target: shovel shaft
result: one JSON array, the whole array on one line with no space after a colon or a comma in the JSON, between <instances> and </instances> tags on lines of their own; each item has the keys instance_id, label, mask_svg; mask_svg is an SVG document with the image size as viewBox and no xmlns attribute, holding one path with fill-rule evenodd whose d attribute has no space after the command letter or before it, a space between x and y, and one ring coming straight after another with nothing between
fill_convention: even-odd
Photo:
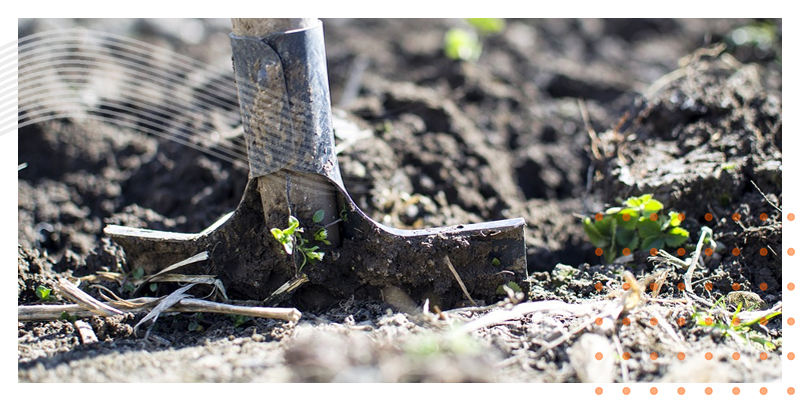
<instances>
[{"instance_id":1,"label":"shovel shaft","mask_svg":"<svg viewBox=\"0 0 800 400\"><path fill-rule=\"evenodd\" d=\"M318 19L233 19L232 45L240 105L248 148L251 178L257 179L268 228L285 228L290 215L295 215L303 224L310 224L313 214L320 209L326 212L321 224L326 225L337 218L338 210L336 191L329 182L317 176L322 174L341 184L341 177L334 149L333 132L331 127L330 104L322 25ZM333 247L339 247L339 231L335 226L328 229L328 239Z\"/></svg>"}]
</instances>

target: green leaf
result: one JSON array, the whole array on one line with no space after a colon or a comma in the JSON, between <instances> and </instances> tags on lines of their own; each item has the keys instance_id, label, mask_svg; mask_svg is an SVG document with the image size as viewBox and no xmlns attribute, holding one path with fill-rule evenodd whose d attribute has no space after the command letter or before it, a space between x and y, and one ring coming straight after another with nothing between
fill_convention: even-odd
<instances>
[{"instance_id":1,"label":"green leaf","mask_svg":"<svg viewBox=\"0 0 800 400\"><path fill-rule=\"evenodd\" d=\"M60 315L59 319L64 320L70 322L75 322L77 319L77 317L69 314L68 312L64 311L60 314Z\"/></svg>"},{"instance_id":2,"label":"green leaf","mask_svg":"<svg viewBox=\"0 0 800 400\"><path fill-rule=\"evenodd\" d=\"M593 222L591 218L588 217L584 219L584 229L591 242L594 246L603 248L610 244L610 237L605 235L599 231Z\"/></svg>"},{"instance_id":3,"label":"green leaf","mask_svg":"<svg viewBox=\"0 0 800 400\"><path fill-rule=\"evenodd\" d=\"M680 219L680 213L672 211L670 211L669 214L670 222L669 220L669 225L673 227L677 227L681 225L682 221Z\"/></svg>"},{"instance_id":4,"label":"green leaf","mask_svg":"<svg viewBox=\"0 0 800 400\"><path fill-rule=\"evenodd\" d=\"M619 248L624 248L635 249L638 243L638 235L636 230L617 229L616 243Z\"/></svg>"},{"instance_id":5,"label":"green leaf","mask_svg":"<svg viewBox=\"0 0 800 400\"><path fill-rule=\"evenodd\" d=\"M313 223L318 224L322 222L324 218L325 214L325 211L323 210L319 210L315 212L312 218Z\"/></svg>"},{"instance_id":6,"label":"green leaf","mask_svg":"<svg viewBox=\"0 0 800 400\"><path fill-rule=\"evenodd\" d=\"M478 37L474 32L470 32L462 29L454 28L447 31L445 38L444 51L446 56L453 60L476 61L479 57L482 50L482 47Z\"/></svg>"},{"instance_id":7,"label":"green leaf","mask_svg":"<svg viewBox=\"0 0 800 400\"><path fill-rule=\"evenodd\" d=\"M653 199L646 202L642 205L643 210L647 213L656 213L663 209L663 204L657 200Z\"/></svg>"},{"instance_id":8,"label":"green leaf","mask_svg":"<svg viewBox=\"0 0 800 400\"><path fill-rule=\"evenodd\" d=\"M35 289L35 293L38 298L43 301L47 301L51 300L51 295L52 289L48 288L44 286L39 286Z\"/></svg>"},{"instance_id":9,"label":"green leaf","mask_svg":"<svg viewBox=\"0 0 800 400\"><path fill-rule=\"evenodd\" d=\"M673 247L678 247L688 240L689 235L688 231L682 228L678 227L672 227L664 236L664 240L668 246Z\"/></svg>"},{"instance_id":10,"label":"green leaf","mask_svg":"<svg viewBox=\"0 0 800 400\"><path fill-rule=\"evenodd\" d=\"M302 232L302 229L299 229L299 222L296 217L290 215L288 219L289 223L289 227L282 232L286 235L292 235L297 231Z\"/></svg>"},{"instance_id":11,"label":"green leaf","mask_svg":"<svg viewBox=\"0 0 800 400\"><path fill-rule=\"evenodd\" d=\"M325 243L327 245L331 245L331 242L327 240L328 236L328 231L324 228L322 228L315 233L314 238L317 241Z\"/></svg>"},{"instance_id":12,"label":"green leaf","mask_svg":"<svg viewBox=\"0 0 800 400\"><path fill-rule=\"evenodd\" d=\"M522 288L516 283L512 281L505 283L505 287L506 286L507 286L515 292L518 293L522 292ZM497 295L506 295L506 293L503 287L504 285L499 285L496 291Z\"/></svg>"},{"instance_id":13,"label":"green leaf","mask_svg":"<svg viewBox=\"0 0 800 400\"><path fill-rule=\"evenodd\" d=\"M652 195L648 194L646 194L639 197L632 197L623 202L623 203L629 207L638 209L644 204L650 201L652 197Z\"/></svg>"},{"instance_id":14,"label":"green leaf","mask_svg":"<svg viewBox=\"0 0 800 400\"><path fill-rule=\"evenodd\" d=\"M659 233L659 235L645 237L642 242L641 249L650 250L648 249L654 248L659 249L663 249L665 244L664 240Z\"/></svg>"},{"instance_id":15,"label":"green leaf","mask_svg":"<svg viewBox=\"0 0 800 400\"><path fill-rule=\"evenodd\" d=\"M156 292L158 288L158 284L156 283L151 283L149 286L150 291L154 293Z\"/></svg>"},{"instance_id":16,"label":"green leaf","mask_svg":"<svg viewBox=\"0 0 800 400\"><path fill-rule=\"evenodd\" d=\"M649 219L649 217L642 216L639 220L638 229L640 237L645 238L653 236L659 236L661 233L661 226L658 221L653 221Z\"/></svg>"},{"instance_id":17,"label":"green leaf","mask_svg":"<svg viewBox=\"0 0 800 400\"><path fill-rule=\"evenodd\" d=\"M622 227L623 229L630 230L636 229L638 222L639 214L636 210L629 208L623 209L614 217L617 221L618 226ZM625 214L630 218L626 221L624 218Z\"/></svg>"},{"instance_id":18,"label":"green leaf","mask_svg":"<svg viewBox=\"0 0 800 400\"><path fill-rule=\"evenodd\" d=\"M135 269L134 270L132 274L132 275L134 279L138 280L142 279L145 273L144 269L141 267L139 267Z\"/></svg>"},{"instance_id":19,"label":"green leaf","mask_svg":"<svg viewBox=\"0 0 800 400\"><path fill-rule=\"evenodd\" d=\"M498 18L466 18L467 22L471 25L477 29L483 34L489 34L501 32L505 27L505 23L504 19Z\"/></svg>"},{"instance_id":20,"label":"green leaf","mask_svg":"<svg viewBox=\"0 0 800 400\"><path fill-rule=\"evenodd\" d=\"M500 265L500 260L497 258L493 258L491 262L492 266L496 267Z\"/></svg>"}]
</instances>

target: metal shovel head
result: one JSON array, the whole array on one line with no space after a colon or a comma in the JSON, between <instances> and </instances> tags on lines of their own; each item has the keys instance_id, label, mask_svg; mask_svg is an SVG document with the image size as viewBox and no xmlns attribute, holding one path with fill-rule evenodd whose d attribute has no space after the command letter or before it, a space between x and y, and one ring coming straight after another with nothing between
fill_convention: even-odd
<instances>
[{"instance_id":1,"label":"metal shovel head","mask_svg":"<svg viewBox=\"0 0 800 400\"><path fill-rule=\"evenodd\" d=\"M327 229L339 229L343 240L339 248L319 247L325 254L322 261L306 265L303 271L310 281L294 294L297 304L309 307L322 307L350 297L381 299L382 291L387 288L399 289L415 302L430 299L432 305L448 308L465 303L467 297L462 287L475 299L490 300L497 298L498 288L511 280L524 287L527 277L523 219L518 218L484 223L415 230L404 230L388 227L376 222L363 213L339 184L331 181L338 191L343 208L342 221ZM172 264L204 251L209 251L208 261L186 266L182 273L216 275L223 281L230 297L259 300L266 299L280 286L297 276L290 257L263 224L262 206L255 180L250 179L237 209L201 233L185 234L109 225L103 231L124 248L129 266L143 268L147 274L152 274Z\"/></svg>"}]
</instances>

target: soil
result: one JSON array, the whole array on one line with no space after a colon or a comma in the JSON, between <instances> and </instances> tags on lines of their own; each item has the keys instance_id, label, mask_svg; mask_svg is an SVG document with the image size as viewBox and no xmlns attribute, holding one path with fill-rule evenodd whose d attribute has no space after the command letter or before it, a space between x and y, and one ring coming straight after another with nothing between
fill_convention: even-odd
<instances>
[{"instance_id":1,"label":"soil","mask_svg":"<svg viewBox=\"0 0 800 400\"><path fill-rule=\"evenodd\" d=\"M477 304L498 307L441 309L468 305L426 303L425 292L404 293L385 281L362 291L309 285L281 303L304 312L299 323L208 314L162 314L146 340L132 328L143 314L86 318L100 341L84 345L72 321L18 322L18 381L23 382L642 382L772 382L781 380L782 323L779 317L752 326L747 337L731 334L736 295L752 299L752 313L781 306L782 109L781 20L511 20L501 33L485 36L477 62L454 61L443 55L442 39L449 28L472 29L462 20L323 20L340 167L346 187L358 206L376 221L399 228L424 228L524 217L529 290L523 303L510 294L481 295ZM240 204L249 178L230 56L228 20L19 20L19 37L76 26L142 41L168 51L151 51L144 75L135 74L114 46L88 38L73 48L76 59L105 60L76 78L61 74L65 89L72 78L83 84L83 111L26 125L20 129L18 197L18 305L41 304L36 287L53 287L58 277L82 278L85 283L107 273L132 274L136 268L120 246L102 233L107 224L191 233L201 231ZM599 257L583 230L582 219L644 193L652 193L667 209L684 213L689 245L699 240L702 226L712 228L717 251L701 258L694 274L695 315L679 287L686 273L675 262L640 251L616 262ZM645 288L637 308L605 312L622 299L625 270L644 284L660 281L657 293ZM517 314L499 323L484 323L489 317L548 300L563 301L579 309L554 308ZM56 89L35 100L20 92L21 121L30 121L59 93ZM230 284L228 294L235 304L256 298L245 285ZM718 304L714 327L703 324L710 307L700 300ZM116 281L101 284L124 297L132 294ZM160 285L155 294L167 294L176 287ZM158 84L169 73L177 84ZM97 297L97 288L81 287Z\"/></svg>"}]
</instances>

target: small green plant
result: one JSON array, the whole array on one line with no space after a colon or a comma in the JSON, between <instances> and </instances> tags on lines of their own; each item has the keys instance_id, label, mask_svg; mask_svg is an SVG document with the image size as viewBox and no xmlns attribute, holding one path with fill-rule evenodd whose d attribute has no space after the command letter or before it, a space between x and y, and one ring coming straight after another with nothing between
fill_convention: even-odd
<instances>
[{"instance_id":1,"label":"small green plant","mask_svg":"<svg viewBox=\"0 0 800 400\"><path fill-rule=\"evenodd\" d=\"M444 40L444 52L447 57L454 60L460 60L472 62L477 61L482 51L484 37L493 34L501 32L505 27L505 20L497 18L468 18L466 20L473 29L469 30L458 28L452 28L446 32Z\"/></svg>"},{"instance_id":2,"label":"small green plant","mask_svg":"<svg viewBox=\"0 0 800 400\"><path fill-rule=\"evenodd\" d=\"M248 316L240 315L230 315L233 320L234 327L237 328L241 326L251 320L252 318Z\"/></svg>"},{"instance_id":3,"label":"small green plant","mask_svg":"<svg viewBox=\"0 0 800 400\"><path fill-rule=\"evenodd\" d=\"M62 320L69 322L74 322L77 320L77 316L70 315L68 312L64 311L60 314L60 315L59 319Z\"/></svg>"},{"instance_id":4,"label":"small green plant","mask_svg":"<svg viewBox=\"0 0 800 400\"><path fill-rule=\"evenodd\" d=\"M734 337L750 344L757 343L769 350L775 350L779 345L774 342L764 334L753 328L756 324L766 324L766 322L783 314L781 311L776 311L762 317L753 319L749 321L741 321L739 317L743 304L739 303L731 319L731 323L726 323L720 322L707 313L700 313L695 311L692 315L698 325L721 331L725 335ZM722 308L725 309L725 304L723 299L714 304L715 308L721 302Z\"/></svg>"},{"instance_id":5,"label":"small green plant","mask_svg":"<svg viewBox=\"0 0 800 400\"><path fill-rule=\"evenodd\" d=\"M52 301L52 297L51 295L52 289L40 285L35 289L35 293L38 298L42 301L48 302L47 301Z\"/></svg>"},{"instance_id":6,"label":"small green plant","mask_svg":"<svg viewBox=\"0 0 800 400\"><path fill-rule=\"evenodd\" d=\"M585 231L592 244L602 249L607 260L615 260L622 249L628 248L631 252L642 249L662 249L666 247L677 247L683 244L688 238L689 232L680 227L682 220L681 214L671 211L666 215L660 215L664 205L649 194L638 197L632 197L623 202L623 207L614 207L608 209L597 218L586 217L583 222Z\"/></svg>"},{"instance_id":7,"label":"small green plant","mask_svg":"<svg viewBox=\"0 0 800 400\"><path fill-rule=\"evenodd\" d=\"M312 246L310 241L303 237L304 230L300 225L296 217L290 215L288 221L289 226L285 229L272 228L271 232L277 241L283 245L285 253L289 255L293 254L296 247L299 253L304 258L297 272L302 271L303 267L308 263L314 263L322 260L325 252L319 251L319 246ZM326 227L321 227L313 234L313 240L330 246L330 242L327 240L328 234ZM319 224L324 218L324 210L318 210L311 219L315 224Z\"/></svg>"}]
</instances>

